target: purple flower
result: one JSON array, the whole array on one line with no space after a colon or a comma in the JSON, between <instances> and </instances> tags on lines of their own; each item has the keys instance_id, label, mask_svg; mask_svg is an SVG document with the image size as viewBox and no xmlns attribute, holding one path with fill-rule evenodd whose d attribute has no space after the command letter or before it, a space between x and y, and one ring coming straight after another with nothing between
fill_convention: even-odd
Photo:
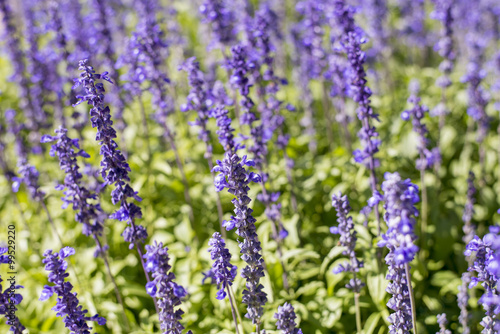
<instances>
[{"instance_id":1,"label":"purple flower","mask_svg":"<svg viewBox=\"0 0 500 334\"><path fill-rule=\"evenodd\" d=\"M230 230L236 227L236 232L243 240L238 240L241 251L241 257L248 265L242 270L241 276L247 280L246 287L243 293L243 303L247 305L247 317L251 319L254 324L259 324L263 311L263 307L267 300L266 294L263 290L263 286L260 282L260 278L264 276L264 262L261 254L262 250L261 245L256 232L255 219L252 215L253 210L248 207L251 200L248 196L249 186L249 182L261 182L260 175L246 171L245 166L254 166L254 162L250 160L245 156L241 158L235 153L227 150L225 157L222 161L218 160L214 170L219 173L215 180L216 191L222 191L225 187L231 195L235 196L232 201L235 207L235 216L231 216L231 221L224 221L223 226Z\"/></svg>"},{"instance_id":2,"label":"purple flower","mask_svg":"<svg viewBox=\"0 0 500 334\"><path fill-rule=\"evenodd\" d=\"M326 24L326 1L305 0L297 3L294 9L303 17L294 28L295 33L299 36L296 52L300 52L301 65L303 68L308 80L319 78L326 67L326 53L323 47L324 31L324 27Z\"/></svg>"},{"instance_id":3,"label":"purple flower","mask_svg":"<svg viewBox=\"0 0 500 334\"><path fill-rule=\"evenodd\" d=\"M437 315L437 321L439 325L440 329L440 331L436 334L452 334L450 330L446 329L446 326L448 322L445 313L443 313Z\"/></svg>"},{"instance_id":4,"label":"purple flower","mask_svg":"<svg viewBox=\"0 0 500 334\"><path fill-rule=\"evenodd\" d=\"M236 277L237 267L230 264L231 255L226 247L221 235L217 232L215 232L209 242L211 258L214 262L211 270L213 274L212 278L216 283L219 290L216 298L221 300L225 298L226 294L225 289L232 285L235 278Z\"/></svg>"},{"instance_id":5,"label":"purple flower","mask_svg":"<svg viewBox=\"0 0 500 334\"><path fill-rule=\"evenodd\" d=\"M52 308L58 317L62 317L66 327L73 333L90 334L92 327L88 326L87 321L95 321L101 326L106 324L106 320L97 314L91 317L87 316L88 311L83 309L79 302L76 293L72 292L73 287L71 283L65 280L70 275L66 273L67 267L66 257L75 254L75 250L69 246L61 249L59 253L54 254L52 250L45 251L44 256L45 257L42 261L45 265L45 270L49 271L48 280L54 285L46 285L43 290L40 299L42 301L48 300L54 293L58 296L56 306Z\"/></svg>"},{"instance_id":6,"label":"purple flower","mask_svg":"<svg viewBox=\"0 0 500 334\"><path fill-rule=\"evenodd\" d=\"M153 280L146 284L146 289L149 295L158 299L159 315L161 329L166 333L173 334L181 334L184 328L180 323L183 311L179 309L174 309L181 304L181 299L186 296L186 292L183 287L174 282L176 276L170 270L168 248L163 246L163 244L155 241L153 245L146 245L145 247L147 252L143 256L146 262L146 270L152 273Z\"/></svg>"},{"instance_id":7,"label":"purple flower","mask_svg":"<svg viewBox=\"0 0 500 334\"><path fill-rule=\"evenodd\" d=\"M444 89L452 84L449 76L453 69L454 65L455 55L453 41L453 29L452 25L454 20L453 15L454 0L432 0L435 4L435 9L431 14L431 18L441 21L442 25L442 32L439 41L435 44L434 49L439 52L440 55L443 59L439 66L439 70L444 74L436 80L436 85Z\"/></svg>"},{"instance_id":8,"label":"purple flower","mask_svg":"<svg viewBox=\"0 0 500 334\"><path fill-rule=\"evenodd\" d=\"M7 279L8 286L4 291L1 284L2 280L0 276L0 314L3 315L7 319L6 324L10 326L10 330L15 334L21 334L26 329L21 323L19 319L15 314L17 309L16 305L20 304L23 298L21 294L16 293L17 289L23 288L23 286L13 284ZM10 264L14 263L10 259L8 255L3 255L8 252L8 247L0 247L0 264Z\"/></svg>"},{"instance_id":9,"label":"purple flower","mask_svg":"<svg viewBox=\"0 0 500 334\"><path fill-rule=\"evenodd\" d=\"M135 223L135 218L142 218L142 213L139 207L132 202L128 202L129 199L140 201L141 199L129 184L130 180L129 176L130 168L114 139L116 138L116 131L114 130L109 107L104 104L104 85L97 80L104 80L111 82L105 71L103 74L96 74L93 67L89 66L87 60L82 60L79 64L79 70L82 71L79 78L75 80L75 88L82 85L87 95L79 96L79 104L85 101L92 106L90 113L92 126L97 129L96 140L100 142L101 147L100 154L102 155L101 168L101 173L107 184L114 184L115 188L111 193L113 205L119 203L121 207L110 218L125 221L130 225L125 230L122 235L126 242L130 243L130 249L139 242L143 242L147 237L146 229Z\"/></svg>"},{"instance_id":10,"label":"purple flower","mask_svg":"<svg viewBox=\"0 0 500 334\"><path fill-rule=\"evenodd\" d=\"M416 222L414 217L418 215L418 211L414 205L419 201L418 188L408 179L403 181L397 172L395 173L384 173L385 180L382 184L382 189L384 193L384 207L386 211L384 218L387 224L388 228L387 232L382 235L382 240L378 242L378 246L385 246L390 250L385 259L388 266L388 273L385 278L390 281L386 291L393 295L386 305L395 312L389 316L389 333L394 334L402 332L409 332L412 327L412 313L410 303L410 292L408 282L405 273L405 265L412 261L418 251L418 247L414 243L416 236L414 232Z\"/></svg>"},{"instance_id":11,"label":"purple flower","mask_svg":"<svg viewBox=\"0 0 500 334\"><path fill-rule=\"evenodd\" d=\"M464 211L462 217L464 224L463 229L464 235L463 240L466 245L473 239L475 232L475 226L471 223L474 212L475 194L476 196L477 191L474 184L475 176L473 172L469 170L469 175L467 181L467 193L466 202L464 207Z\"/></svg>"},{"instance_id":12,"label":"purple flower","mask_svg":"<svg viewBox=\"0 0 500 334\"><path fill-rule=\"evenodd\" d=\"M467 245L464 254L466 256L470 256L475 253L474 261L469 264L468 272L476 273L476 276L473 276L469 284L469 288L476 286L479 282L484 287L485 292L478 302L483 306L486 313L481 323L484 328L482 333L493 333L499 326L497 316L500 312L500 308L498 288L497 284L500 278L499 274L500 262L500 227L496 226L490 226L490 232L481 239L476 235Z\"/></svg>"},{"instance_id":13,"label":"purple flower","mask_svg":"<svg viewBox=\"0 0 500 334\"><path fill-rule=\"evenodd\" d=\"M426 126L422 121L428 111L428 107L420 103L421 99L418 96L418 89L409 89L412 91L408 101L414 106L409 110L402 111L401 118L406 121L412 119L413 130L418 136L417 148L420 156L417 160L417 169L424 170L432 167L441 161L439 147L429 148L430 142L427 137L429 132ZM414 85L413 81L410 85Z\"/></svg>"},{"instance_id":14,"label":"purple flower","mask_svg":"<svg viewBox=\"0 0 500 334\"><path fill-rule=\"evenodd\" d=\"M236 41L237 30L236 29L236 17L233 11L231 10L227 0L205 0L199 8L200 13L204 18L203 22L209 23L211 28L213 37L209 47L221 47L230 45Z\"/></svg>"},{"instance_id":15,"label":"purple flower","mask_svg":"<svg viewBox=\"0 0 500 334\"><path fill-rule=\"evenodd\" d=\"M359 293L364 284L363 284L359 278L356 278L356 274L363 266L363 262L358 260L355 253L356 239L356 232L354 229L354 224L351 216L349 216L351 208L347 196L340 193L337 195L332 195L332 206L336 209L337 215L338 227L331 227L330 229L331 233L340 234L340 244L345 248L343 254L348 256L350 262L346 262L334 270L337 273L344 272L351 272L354 276L352 282L348 283L348 288L352 288L354 292Z\"/></svg>"},{"instance_id":16,"label":"purple flower","mask_svg":"<svg viewBox=\"0 0 500 334\"><path fill-rule=\"evenodd\" d=\"M405 0L398 0L399 16L401 24L401 27L398 32L403 36L408 44L418 47L422 47L427 44L427 40L424 22L426 17L424 5L424 0L407 1Z\"/></svg>"},{"instance_id":17,"label":"purple flower","mask_svg":"<svg viewBox=\"0 0 500 334\"><path fill-rule=\"evenodd\" d=\"M258 119L252 109L255 104L249 95L252 84L249 79L249 74L256 64L249 60L248 53L248 48L240 44L231 47L232 57L227 63L227 66L232 72L230 79L231 85L240 92L242 98L240 102L242 109L242 114L240 117L240 123L250 125Z\"/></svg>"},{"instance_id":18,"label":"purple flower","mask_svg":"<svg viewBox=\"0 0 500 334\"><path fill-rule=\"evenodd\" d=\"M33 166L29 164L26 160L22 159L18 162L18 172L19 176L12 177L12 189L14 192L18 192L21 184L24 183L29 192L32 199L36 201L42 201L45 194L44 192L40 190L39 181L39 173L37 169Z\"/></svg>"},{"instance_id":19,"label":"purple flower","mask_svg":"<svg viewBox=\"0 0 500 334\"><path fill-rule=\"evenodd\" d=\"M66 128L61 127L55 130L56 136L53 137L48 135L42 136L42 143L57 141L52 146L50 152L50 156L58 155L60 168L66 173L63 185L56 186L58 190L64 190L63 204L63 208L71 206L76 213L75 220L83 225L83 233L87 236L93 235L99 237L102 233L103 227L104 213L99 203L93 205L92 201L97 199L97 195L88 190L82 183L82 175L79 170L80 169L77 163L77 157L82 157L86 158L90 157L87 153L79 148L79 140L68 138Z\"/></svg>"},{"instance_id":20,"label":"purple flower","mask_svg":"<svg viewBox=\"0 0 500 334\"><path fill-rule=\"evenodd\" d=\"M207 144L207 154L210 158L212 154L212 147L210 143L210 132L207 128L207 123L210 116L210 109L214 107L215 100L212 96L208 86L204 78L203 72L200 69L199 61L198 63L195 58L191 57L178 69L186 71L188 75L188 79L191 90L187 97L187 103L180 107L182 111L194 110L197 114L197 117L195 121L189 124L200 127L198 138Z\"/></svg>"},{"instance_id":21,"label":"purple flower","mask_svg":"<svg viewBox=\"0 0 500 334\"><path fill-rule=\"evenodd\" d=\"M277 329L282 331L283 334L302 334L301 329L296 328L297 324L295 322L296 317L293 306L288 303L284 303L283 306L278 306L278 312L273 317L278 320L276 322Z\"/></svg>"}]
</instances>

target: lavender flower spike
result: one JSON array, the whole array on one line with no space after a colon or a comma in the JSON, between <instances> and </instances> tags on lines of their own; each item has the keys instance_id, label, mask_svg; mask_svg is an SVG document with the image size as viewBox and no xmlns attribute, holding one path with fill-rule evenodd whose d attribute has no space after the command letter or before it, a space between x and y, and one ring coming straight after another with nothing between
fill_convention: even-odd
<instances>
[{"instance_id":1,"label":"lavender flower spike","mask_svg":"<svg viewBox=\"0 0 500 334\"><path fill-rule=\"evenodd\" d=\"M358 260L355 253L356 239L356 232L354 229L354 224L351 216L349 216L351 208L347 196L340 193L337 195L332 195L332 205L337 212L338 227L331 227L330 230L332 234L340 234L340 244L346 248L343 252L343 254L349 256L349 262L347 262L334 269L334 273L347 272L352 272L356 277L355 273L359 271L359 268L363 268L363 262ZM361 280L354 277L346 287L353 290L354 292L359 293L362 286L364 285Z\"/></svg>"},{"instance_id":2,"label":"lavender flower spike","mask_svg":"<svg viewBox=\"0 0 500 334\"><path fill-rule=\"evenodd\" d=\"M498 317L500 310L500 297L498 289L498 282L500 278L500 226L490 226L490 233L486 234L482 239L476 236L467 245L464 255L470 256L475 252L475 258L473 262L469 267L468 271L477 273L477 277L472 277L469 286L470 289L480 283L484 287L485 291L479 302L483 307L486 312L481 324L484 328L481 333L496 333L500 328L500 323Z\"/></svg>"},{"instance_id":3,"label":"lavender flower spike","mask_svg":"<svg viewBox=\"0 0 500 334\"><path fill-rule=\"evenodd\" d=\"M452 334L450 330L446 329L446 326L448 322L445 313L444 313L437 315L437 321L439 325L440 329L441 330L437 333L435 334Z\"/></svg>"},{"instance_id":4,"label":"lavender flower spike","mask_svg":"<svg viewBox=\"0 0 500 334\"><path fill-rule=\"evenodd\" d=\"M427 107L419 102L422 100L418 96L419 87L418 86L418 81L412 81L410 84L410 96L407 101L414 106L409 110L402 111L401 118L406 121L412 119L413 131L417 133L418 137L417 147L420 157L417 161L417 169L421 171L432 167L441 160L440 152L438 147L429 148L430 143L428 137L429 132L426 126L422 121L425 115L429 111Z\"/></svg>"},{"instance_id":5,"label":"lavender flower spike","mask_svg":"<svg viewBox=\"0 0 500 334\"><path fill-rule=\"evenodd\" d=\"M339 23L342 33L340 38L340 42L347 56L352 71L351 80L351 84L353 99L358 105L357 115L363 126L358 133L358 135L364 147L353 152L354 158L356 162L366 165L370 172L370 181L372 193L372 197L369 202L369 206L374 208L377 221L378 234L380 234L380 218L378 210L378 203L381 197L377 187L377 181L375 170L379 164L378 160L374 156L379 150L380 141L378 132L375 127L370 124L374 120L379 121L378 116L372 109L370 98L372 94L371 89L367 86L366 73L364 67L366 59L366 54L362 51L361 46L366 40L361 29L355 24L354 17L354 9L345 3L345 0L335 0L333 3L333 15Z\"/></svg>"},{"instance_id":6,"label":"lavender flower spike","mask_svg":"<svg viewBox=\"0 0 500 334\"><path fill-rule=\"evenodd\" d=\"M132 202L128 202L129 198L140 202L141 199L129 184L130 180L128 175L130 168L114 139L116 138L116 131L112 128L113 123L111 116L109 107L104 105L104 85L97 80L104 80L111 82L105 71L103 74L96 74L92 66L88 66L88 60L83 60L79 62L80 77L76 79L74 87L83 86L86 95L76 97L80 100L74 105L77 105L85 101L92 106L90 113L92 126L97 129L96 140L100 142L101 147L100 154L102 155L101 168L101 173L107 184L114 184L115 188L111 193L113 204L120 203L120 207L110 218L125 221L131 225L126 228L122 235L126 242L130 243L129 249L133 248L135 243L142 242L147 238L147 234L146 230L143 226L135 224L135 219L143 217L141 210L137 205Z\"/></svg>"},{"instance_id":7,"label":"lavender flower spike","mask_svg":"<svg viewBox=\"0 0 500 334\"><path fill-rule=\"evenodd\" d=\"M143 256L146 261L146 270L152 273L153 281L146 283L146 289L149 296L158 298L158 305L160 309L159 315L160 325L165 334L181 334L184 327L180 324L181 317L184 312L180 309L174 310L175 307L181 305L181 298L186 297L186 292L183 287L174 282L175 276L170 270L168 248L163 246L163 244L155 241L153 245L146 245L146 254Z\"/></svg>"},{"instance_id":8,"label":"lavender flower spike","mask_svg":"<svg viewBox=\"0 0 500 334\"><path fill-rule=\"evenodd\" d=\"M408 333L412 327L416 334L416 327L415 311L409 271L409 264L416 255L418 248L414 243L416 236L414 232L416 222L414 217L418 215L418 211L414 206L419 200L418 187L409 180L402 180L398 173L385 173L385 180L382 184L382 189L384 193L384 207L386 211L384 218L389 228L377 246L385 246L390 250L385 259L389 268L386 279L390 281L386 291L393 295L386 305L395 312L389 316L389 334Z\"/></svg>"},{"instance_id":9,"label":"lavender flower spike","mask_svg":"<svg viewBox=\"0 0 500 334\"><path fill-rule=\"evenodd\" d=\"M212 268L214 275L214 279L219 289L218 293L216 298L221 300L225 298L226 294L225 289L232 285L234 280L236 276L237 267L230 264L231 255L228 250L225 246L225 243L221 236L218 232L215 232L209 242L211 258L214 262Z\"/></svg>"},{"instance_id":10,"label":"lavender flower spike","mask_svg":"<svg viewBox=\"0 0 500 334\"><path fill-rule=\"evenodd\" d=\"M104 214L99 204L96 205L89 202L97 198L96 193L91 193L87 188L81 185L82 174L79 171L79 167L77 163L77 157L79 156L87 158L90 157L87 153L79 148L79 140L68 138L66 128L59 127L55 130L56 136L43 135L41 141L44 143L56 141L55 145L51 145L50 156L58 155L60 168L66 173L63 185L58 185L55 189L60 190L65 189L63 200L63 209L71 205L76 212L75 220L83 225L83 233L87 236L94 235L95 237L102 235Z\"/></svg>"},{"instance_id":11,"label":"lavender flower spike","mask_svg":"<svg viewBox=\"0 0 500 334\"><path fill-rule=\"evenodd\" d=\"M261 182L260 176L252 172L247 172L244 166L254 166L254 161L248 160L244 155L242 159L235 153L228 151L222 161L218 160L217 164L214 168L214 172L219 172L215 180L215 185L217 192L227 188L229 193L233 194L236 197L231 201L235 206L235 216L232 216L230 221L224 221L223 226L230 230L236 227L238 235L244 239L239 241L241 257L248 265L241 272L242 277L246 279L246 288L243 293L243 303L247 305L247 315L259 329L260 319L263 313L263 307L267 300L267 296L259 279L264 276L264 271L261 245L256 232L255 219L252 215L253 210L247 206L251 200L248 196L249 186L249 182Z\"/></svg>"},{"instance_id":12,"label":"lavender flower spike","mask_svg":"<svg viewBox=\"0 0 500 334\"><path fill-rule=\"evenodd\" d=\"M47 250L44 254L45 258L42 262L45 264L45 270L49 271L48 279L52 286L46 285L43 290L40 299L42 301L49 299L54 293L58 296L56 306L51 309L56 311L58 316L64 318L65 325L72 333L91 334L92 327L88 326L87 321L95 321L102 326L106 324L106 320L97 314L91 317L87 316L88 311L83 309L79 302L76 293L72 292L73 285L65 280L69 275L66 271L68 265L65 258L76 253L72 247L64 247L56 254L51 250Z\"/></svg>"},{"instance_id":13,"label":"lavender flower spike","mask_svg":"<svg viewBox=\"0 0 500 334\"><path fill-rule=\"evenodd\" d=\"M17 317L15 313L17 309L16 305L20 304L23 298L21 294L16 293L16 290L24 286L8 284L8 286L4 291L1 284L2 280L0 276L0 315L5 315L3 316L7 319L6 323L11 326L10 329L14 334L21 334L25 328L20 322L19 318ZM7 264L10 266L14 264L9 255L3 255L8 252L8 247L0 247L0 264Z\"/></svg>"},{"instance_id":14,"label":"lavender flower spike","mask_svg":"<svg viewBox=\"0 0 500 334\"><path fill-rule=\"evenodd\" d=\"M295 321L296 317L293 306L290 304L285 302L283 305L278 307L278 312L273 317L278 320L276 322L277 329L281 330L283 334L302 334L301 329L296 328L297 323L296 325Z\"/></svg>"}]
</instances>

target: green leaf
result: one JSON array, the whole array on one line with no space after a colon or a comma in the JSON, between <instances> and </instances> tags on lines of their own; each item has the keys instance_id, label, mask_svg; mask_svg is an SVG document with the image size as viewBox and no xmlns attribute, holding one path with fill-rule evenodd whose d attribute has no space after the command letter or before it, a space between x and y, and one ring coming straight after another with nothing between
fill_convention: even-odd
<instances>
[{"instance_id":1,"label":"green leaf","mask_svg":"<svg viewBox=\"0 0 500 334\"><path fill-rule=\"evenodd\" d=\"M381 317L381 314L379 313L372 313L368 318L366 321L363 329L363 333L366 334L373 334L378 324Z\"/></svg>"},{"instance_id":2,"label":"green leaf","mask_svg":"<svg viewBox=\"0 0 500 334\"><path fill-rule=\"evenodd\" d=\"M384 301L385 301L387 282L384 274L381 273L377 275L369 274L366 279L367 285L368 290L374 302L378 306L382 306L383 304L385 309Z\"/></svg>"}]
</instances>

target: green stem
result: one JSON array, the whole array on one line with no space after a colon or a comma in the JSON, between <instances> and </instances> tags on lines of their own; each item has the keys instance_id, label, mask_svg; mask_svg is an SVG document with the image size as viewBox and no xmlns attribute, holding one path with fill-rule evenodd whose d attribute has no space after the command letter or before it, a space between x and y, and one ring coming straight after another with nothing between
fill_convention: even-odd
<instances>
[{"instance_id":1,"label":"green stem","mask_svg":"<svg viewBox=\"0 0 500 334\"><path fill-rule=\"evenodd\" d=\"M413 328L413 334L417 334L416 319L416 310L415 301L411 280L410 268L408 263L406 263L405 266L406 279L407 283L410 301L411 307L412 324Z\"/></svg>"}]
</instances>

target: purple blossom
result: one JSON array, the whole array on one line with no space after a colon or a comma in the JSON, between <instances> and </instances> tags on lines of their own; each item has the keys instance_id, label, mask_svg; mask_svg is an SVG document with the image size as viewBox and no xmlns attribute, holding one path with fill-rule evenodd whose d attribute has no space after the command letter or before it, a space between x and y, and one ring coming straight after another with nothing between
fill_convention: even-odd
<instances>
[{"instance_id":1,"label":"purple blossom","mask_svg":"<svg viewBox=\"0 0 500 334\"><path fill-rule=\"evenodd\" d=\"M31 198L36 201L42 201L45 194L40 188L39 181L39 173L37 169L33 166L28 163L25 159L21 159L18 163L18 172L19 176L12 177L12 190L17 193L19 191L20 185L24 183L29 193Z\"/></svg>"},{"instance_id":2,"label":"purple blossom","mask_svg":"<svg viewBox=\"0 0 500 334\"><path fill-rule=\"evenodd\" d=\"M147 292L150 296L158 299L159 315L161 329L166 333L173 334L181 334L184 328L180 322L183 312L181 309L174 309L181 304L181 299L186 296L186 292L183 287L174 282L176 276L170 270L168 248L163 246L163 244L155 241L153 245L146 245L145 247L147 252L143 256L146 262L146 270L152 273L153 280L145 285Z\"/></svg>"},{"instance_id":3,"label":"purple blossom","mask_svg":"<svg viewBox=\"0 0 500 334\"><path fill-rule=\"evenodd\" d=\"M427 40L424 22L426 17L424 5L424 0L407 1L405 0L398 0L399 15L399 19L402 25L402 26L399 30L400 35L404 37L407 43L416 47L423 47L427 44Z\"/></svg>"},{"instance_id":4,"label":"purple blossom","mask_svg":"<svg viewBox=\"0 0 500 334\"><path fill-rule=\"evenodd\" d=\"M231 255L225 245L225 243L221 235L217 232L215 232L209 242L211 258L214 262L211 269L213 274L212 278L217 285L219 290L216 298L221 300L225 298L226 294L225 289L231 286L236 276L237 267L230 264Z\"/></svg>"},{"instance_id":5,"label":"purple blossom","mask_svg":"<svg viewBox=\"0 0 500 334\"><path fill-rule=\"evenodd\" d=\"M466 245L473 239L475 232L475 226L471 223L474 212L475 194L476 196L477 191L474 184L475 176L473 172L469 170L469 175L467 181L467 191L466 202L464 207L464 211L462 217L464 223L463 228L464 235L463 240Z\"/></svg>"},{"instance_id":6,"label":"purple blossom","mask_svg":"<svg viewBox=\"0 0 500 334\"><path fill-rule=\"evenodd\" d=\"M51 147L50 154L52 156L58 155L60 168L66 173L64 184L56 186L57 190L64 190L63 204L63 208L71 206L76 213L75 220L83 225L83 233L87 236L93 235L97 237L102 235L104 215L99 203L93 205L92 200L97 200L97 195L88 190L82 183L82 174L80 173L77 158L82 157L86 158L90 157L86 152L80 149L78 139L72 139L67 136L67 130L61 127L55 130L56 136L52 136L46 135L42 136L42 143L53 142L57 142Z\"/></svg>"},{"instance_id":7,"label":"purple blossom","mask_svg":"<svg viewBox=\"0 0 500 334\"><path fill-rule=\"evenodd\" d=\"M324 27L326 24L326 17L325 15L327 2L314 0L304 0L297 3L294 9L303 17L294 28L295 32L299 37L296 52L300 52L301 65L308 80L319 78L326 67L326 53L323 47Z\"/></svg>"},{"instance_id":8,"label":"purple blossom","mask_svg":"<svg viewBox=\"0 0 500 334\"><path fill-rule=\"evenodd\" d=\"M482 68L483 56L484 49L486 45L484 40L478 38L473 34L467 35L467 43L469 50L469 61L467 67L467 71L466 75L462 77L461 81L467 83L467 87L469 99L467 113L478 124L477 136L477 140L480 145L483 142L489 130L490 123L490 119L486 113L485 108L489 101L489 95L484 90L482 86L482 82L486 75L486 71Z\"/></svg>"},{"instance_id":9,"label":"purple blossom","mask_svg":"<svg viewBox=\"0 0 500 334\"><path fill-rule=\"evenodd\" d=\"M7 319L6 324L10 326L10 330L15 334L21 334L26 329L21 323L19 319L16 315L17 308L16 305L20 304L23 299L22 295L16 292L17 289L23 288L23 286L15 285L15 280L7 279L8 287L4 290L1 283L3 281L0 276L0 314L2 315ZM8 252L8 247L0 247L0 264L12 265L14 262L10 259L9 255L3 255Z\"/></svg>"},{"instance_id":10,"label":"purple blossom","mask_svg":"<svg viewBox=\"0 0 500 334\"><path fill-rule=\"evenodd\" d=\"M97 81L104 80L111 82L105 71L103 74L96 74L93 67L89 66L87 60L82 60L79 64L79 69L82 73L78 79L75 79L75 88L82 85L87 95L81 96L77 96L79 100L77 104L87 101L92 107L90 111L92 126L97 129L96 140L100 142L101 147L100 152L102 156L101 167L101 173L107 184L114 184L115 188L111 193L113 204L120 203L120 207L110 218L125 221L130 225L125 230L122 235L126 242L130 243L130 248L133 248L136 243L144 241L147 237L147 233L144 227L135 224L135 219L143 217L141 210L137 205L132 202L128 202L129 199L140 201L141 199L129 184L130 180L129 176L130 168L123 155L120 151L114 139L116 138L116 131L112 128L113 123L111 116L109 107L104 105L104 87L102 82Z\"/></svg>"},{"instance_id":11,"label":"purple blossom","mask_svg":"<svg viewBox=\"0 0 500 334\"><path fill-rule=\"evenodd\" d=\"M437 321L439 325L440 329L440 331L436 334L452 334L450 330L446 329L446 326L448 322L445 313L443 313L437 315Z\"/></svg>"},{"instance_id":12,"label":"purple blossom","mask_svg":"<svg viewBox=\"0 0 500 334\"><path fill-rule=\"evenodd\" d=\"M477 274L473 276L469 284L469 288L476 286L479 282L484 287L485 292L478 302L483 306L486 313L481 323L484 328L482 333L492 333L494 329L498 329L499 326L497 316L500 312L500 307L498 289L497 284L500 278L498 275L500 272L500 237L498 233L500 232L500 227L496 226L490 226L490 232L481 239L476 235L467 245L464 254L466 256L470 256L475 252L475 258L469 265L468 271Z\"/></svg>"},{"instance_id":13,"label":"purple blossom","mask_svg":"<svg viewBox=\"0 0 500 334\"><path fill-rule=\"evenodd\" d=\"M293 306L286 302L281 306L278 306L278 312L273 317L278 320L276 322L277 329L282 331L282 334L302 334L301 329L296 328L297 325L295 321L296 317Z\"/></svg>"},{"instance_id":14,"label":"purple blossom","mask_svg":"<svg viewBox=\"0 0 500 334\"><path fill-rule=\"evenodd\" d=\"M428 107L420 103L421 99L418 96L418 89L411 89L411 94L407 102L413 104L413 107L409 110L402 111L401 118L405 121L412 120L413 130L418 136L417 148L420 156L417 160L416 164L418 170L423 170L431 168L436 164L440 162L441 160L440 152L438 147L430 148L430 142L427 137L429 132L426 126L422 121L428 111Z\"/></svg>"},{"instance_id":15,"label":"purple blossom","mask_svg":"<svg viewBox=\"0 0 500 334\"><path fill-rule=\"evenodd\" d=\"M232 58L227 61L227 66L232 72L230 79L231 85L240 92L242 98L240 104L243 112L240 118L240 123L250 125L258 119L252 109L255 104L249 95L252 84L249 79L249 73L256 64L249 60L248 53L248 49L239 43L231 48Z\"/></svg>"},{"instance_id":16,"label":"purple blossom","mask_svg":"<svg viewBox=\"0 0 500 334\"><path fill-rule=\"evenodd\" d=\"M253 210L248 207L251 200L248 196L249 186L249 182L261 182L260 176L252 172L248 172L244 166L255 166L254 162L246 159L247 157L240 158L237 154L230 151L226 151L225 157L222 161L218 160L214 170L219 173L215 179L215 186L217 191L221 191L226 188L228 192L235 196L232 201L235 207L235 216L231 216L231 221L223 221L223 225L228 230L237 229L236 233L243 239L239 241L241 257L248 265L241 271L241 276L246 279L246 288L243 292L243 303L247 305L247 317L251 319L254 324L259 324L263 311L263 307L267 300L266 294L263 290L263 286L260 282L260 278L264 276L264 262L261 254L262 250L261 245L256 232L255 219L252 215Z\"/></svg>"},{"instance_id":17,"label":"purple blossom","mask_svg":"<svg viewBox=\"0 0 500 334\"><path fill-rule=\"evenodd\" d=\"M216 119L218 129L216 132L218 139L220 143L223 147L226 152L236 152L242 146L235 142L233 132L235 131L231 124L231 120L228 115L228 110L220 106L218 106L210 110L210 116Z\"/></svg>"},{"instance_id":18,"label":"purple blossom","mask_svg":"<svg viewBox=\"0 0 500 334\"><path fill-rule=\"evenodd\" d=\"M371 89L367 86L366 73L364 67L366 59L366 54L361 49L361 45L366 42L361 29L355 23L354 16L354 9L346 4L344 0L335 0L332 6L333 11L333 15L341 31L340 38L340 44L346 54L350 66L351 76L350 82L353 100L358 104L357 115L363 125L358 134L358 135L364 147L353 152L354 158L356 162L365 164L370 171L370 180L373 200L370 206L375 206L375 211L377 215L377 221L379 220L377 203L380 196L377 189L377 181L375 171L380 162L373 156L379 151L380 139L375 127L371 125L371 121L375 120L379 121L378 116L372 109L370 98L372 94Z\"/></svg>"},{"instance_id":19,"label":"purple blossom","mask_svg":"<svg viewBox=\"0 0 500 334\"><path fill-rule=\"evenodd\" d=\"M435 9L431 14L431 18L441 21L442 25L442 32L439 41L435 44L434 49L439 52L440 55L443 59L439 66L439 70L444 74L436 80L436 85L444 89L452 84L449 76L453 69L454 65L455 55L453 41L453 29L452 25L454 20L453 16L454 0L432 0L435 4Z\"/></svg>"},{"instance_id":20,"label":"purple blossom","mask_svg":"<svg viewBox=\"0 0 500 334\"><path fill-rule=\"evenodd\" d=\"M339 267L334 269L334 273L349 272L353 273L353 277L347 286L350 290L351 289L358 294L364 285L359 278L356 278L356 274L363 266L363 262L358 260L356 256L355 249L357 237L354 228L354 224L350 215L351 208L347 196L340 193L337 195L332 195L332 205L335 209L337 213L337 217L338 227L331 227L330 230L331 233L340 235L340 243L345 249L342 253L348 257L350 262L345 262Z\"/></svg>"},{"instance_id":21,"label":"purple blossom","mask_svg":"<svg viewBox=\"0 0 500 334\"><path fill-rule=\"evenodd\" d=\"M179 67L179 70L187 71L189 84L191 88L191 90L187 97L187 103L181 106L181 110L184 111L192 110L197 113L197 117L195 121L190 123L190 125L195 125L200 128L198 138L207 144L207 153L206 151L207 158L212 156L212 147L210 143L210 132L207 128L208 120L210 116L210 110L214 107L215 100L212 96L204 77L203 73L200 69L199 62L196 61L196 58L192 57L187 60L184 64Z\"/></svg>"},{"instance_id":22,"label":"purple blossom","mask_svg":"<svg viewBox=\"0 0 500 334\"><path fill-rule=\"evenodd\" d=\"M205 0L199 8L200 13L204 16L203 22L210 24L213 37L210 39L214 41L209 44L209 48L216 47L229 46L235 42L237 33L236 24L236 17L229 5L227 0Z\"/></svg>"},{"instance_id":23,"label":"purple blossom","mask_svg":"<svg viewBox=\"0 0 500 334\"><path fill-rule=\"evenodd\" d=\"M414 258L419 248L414 243L416 236L414 232L416 222L414 217L418 215L418 211L414 206L419 200L418 191L418 187L411 183L410 179L402 180L398 173L384 173L385 180L382 184L382 189L384 193L384 207L386 211L384 218L387 224L388 228L387 232L382 235L382 240L378 242L378 246L385 246L390 250L385 259L388 266L388 273L385 278L390 281L386 291L393 295L386 305L395 312L389 316L389 333L394 334L402 332L409 332L412 326L412 312L410 304L410 289L405 272L405 268Z\"/></svg>"},{"instance_id":24,"label":"purple blossom","mask_svg":"<svg viewBox=\"0 0 500 334\"><path fill-rule=\"evenodd\" d=\"M57 254L50 250L45 251L44 256L45 257L42 261L45 265L45 270L49 271L48 280L54 285L45 285L39 300L46 301L54 294L58 296L56 306L51 309L57 312L57 317L62 317L66 327L73 333L90 334L92 327L88 326L87 321L95 321L102 326L106 324L106 320L97 314L91 317L87 316L88 311L83 309L77 297L76 293L72 292L73 287L71 283L65 280L69 275L66 271L68 265L65 258L76 253L72 247L64 247Z\"/></svg>"}]
</instances>

